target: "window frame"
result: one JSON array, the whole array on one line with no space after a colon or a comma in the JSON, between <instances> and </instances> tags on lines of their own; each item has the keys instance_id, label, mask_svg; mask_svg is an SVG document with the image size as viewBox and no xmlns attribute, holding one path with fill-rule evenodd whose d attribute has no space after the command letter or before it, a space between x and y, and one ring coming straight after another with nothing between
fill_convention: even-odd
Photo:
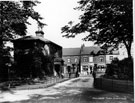
<instances>
[{"instance_id":1,"label":"window frame","mask_svg":"<svg viewBox=\"0 0 135 103\"><path fill-rule=\"evenodd\" d=\"M78 61L77 57L76 59L75 57L75 63L79 62Z\"/></svg>"},{"instance_id":2,"label":"window frame","mask_svg":"<svg viewBox=\"0 0 135 103\"><path fill-rule=\"evenodd\" d=\"M88 62L88 57L83 57L83 62Z\"/></svg>"},{"instance_id":3,"label":"window frame","mask_svg":"<svg viewBox=\"0 0 135 103\"><path fill-rule=\"evenodd\" d=\"M109 56L109 60L113 60L113 56Z\"/></svg>"},{"instance_id":4,"label":"window frame","mask_svg":"<svg viewBox=\"0 0 135 103\"><path fill-rule=\"evenodd\" d=\"M91 55L89 58L89 62L94 62L94 59Z\"/></svg>"},{"instance_id":5,"label":"window frame","mask_svg":"<svg viewBox=\"0 0 135 103\"><path fill-rule=\"evenodd\" d=\"M69 58L68 57L67 62L70 63L71 59Z\"/></svg>"}]
</instances>

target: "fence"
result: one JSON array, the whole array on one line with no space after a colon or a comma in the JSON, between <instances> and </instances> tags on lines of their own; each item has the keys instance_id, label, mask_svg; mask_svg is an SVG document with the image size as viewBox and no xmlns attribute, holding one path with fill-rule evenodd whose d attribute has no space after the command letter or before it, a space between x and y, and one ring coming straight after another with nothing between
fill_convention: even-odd
<instances>
[{"instance_id":1,"label":"fence","mask_svg":"<svg viewBox=\"0 0 135 103\"><path fill-rule=\"evenodd\" d=\"M76 77L76 73L70 73L72 74L66 73L65 72L64 77L69 78L75 78Z\"/></svg>"},{"instance_id":2,"label":"fence","mask_svg":"<svg viewBox=\"0 0 135 103\"><path fill-rule=\"evenodd\" d=\"M115 92L126 92L133 93L134 91L134 86L132 81L126 80L116 80L112 79L100 78L95 78L94 83L95 88L97 88L110 91Z\"/></svg>"},{"instance_id":3,"label":"fence","mask_svg":"<svg viewBox=\"0 0 135 103\"><path fill-rule=\"evenodd\" d=\"M49 77L45 80L40 80L28 81L24 82L20 81L11 81L0 83L0 88L1 90L7 88L9 88L9 84L10 85L10 89L24 90L25 89L31 89L46 88L47 87L55 84L61 82L68 80L68 78L63 78L55 77L51 78L53 77Z\"/></svg>"}]
</instances>

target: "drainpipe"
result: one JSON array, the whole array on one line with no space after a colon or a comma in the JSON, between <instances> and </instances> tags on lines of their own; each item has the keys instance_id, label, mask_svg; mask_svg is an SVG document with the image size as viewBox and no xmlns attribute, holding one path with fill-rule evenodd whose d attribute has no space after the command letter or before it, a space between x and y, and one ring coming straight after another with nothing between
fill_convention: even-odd
<instances>
[{"instance_id":1,"label":"drainpipe","mask_svg":"<svg viewBox=\"0 0 135 103\"><path fill-rule=\"evenodd\" d=\"M85 47L84 43L82 46L81 44L80 52L80 56L79 65L80 67L79 68L81 73L81 52L83 51L83 47Z\"/></svg>"}]
</instances>

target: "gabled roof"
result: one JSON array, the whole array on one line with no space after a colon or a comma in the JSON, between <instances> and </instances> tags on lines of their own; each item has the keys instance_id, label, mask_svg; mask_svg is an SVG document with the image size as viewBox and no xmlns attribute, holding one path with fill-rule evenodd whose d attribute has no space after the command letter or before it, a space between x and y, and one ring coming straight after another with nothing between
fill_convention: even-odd
<instances>
[{"instance_id":1,"label":"gabled roof","mask_svg":"<svg viewBox=\"0 0 135 103\"><path fill-rule=\"evenodd\" d=\"M63 48L63 56L67 56L80 55L80 49L81 51L81 55L90 55L92 53L97 54L97 52L98 54L101 49L100 47L95 46L91 46L89 47L83 47L82 51L81 48ZM94 54L92 54L92 55L93 55Z\"/></svg>"},{"instance_id":2,"label":"gabled roof","mask_svg":"<svg viewBox=\"0 0 135 103\"><path fill-rule=\"evenodd\" d=\"M116 51L112 51L108 53L106 54L108 55L119 55L119 51L117 50L118 51L114 50Z\"/></svg>"},{"instance_id":3,"label":"gabled roof","mask_svg":"<svg viewBox=\"0 0 135 103\"><path fill-rule=\"evenodd\" d=\"M83 49L81 53L82 55L86 55L95 54L100 53L98 52L102 50L100 47L96 46L91 46L89 47L83 47Z\"/></svg>"},{"instance_id":4,"label":"gabled roof","mask_svg":"<svg viewBox=\"0 0 135 103\"><path fill-rule=\"evenodd\" d=\"M98 46L91 46L87 47L83 47L82 51L81 48L63 48L63 56L75 56L80 55L80 49L81 51L81 55L97 55L95 54L100 55L105 55L105 51ZM120 53L117 51L113 51L110 53L106 53L106 55L117 55Z\"/></svg>"},{"instance_id":5,"label":"gabled roof","mask_svg":"<svg viewBox=\"0 0 135 103\"><path fill-rule=\"evenodd\" d=\"M108 48L108 49L106 54L109 55L119 55L119 50L115 49L112 47Z\"/></svg>"},{"instance_id":6,"label":"gabled roof","mask_svg":"<svg viewBox=\"0 0 135 103\"><path fill-rule=\"evenodd\" d=\"M63 56L72 55L70 56L76 55L80 55L80 48L63 48Z\"/></svg>"}]
</instances>

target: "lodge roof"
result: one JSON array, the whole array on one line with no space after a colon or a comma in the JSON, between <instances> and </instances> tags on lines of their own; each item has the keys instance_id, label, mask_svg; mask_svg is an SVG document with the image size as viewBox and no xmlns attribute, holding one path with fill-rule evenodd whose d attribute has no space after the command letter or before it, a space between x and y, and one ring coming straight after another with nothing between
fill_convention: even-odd
<instances>
[{"instance_id":1,"label":"lodge roof","mask_svg":"<svg viewBox=\"0 0 135 103\"><path fill-rule=\"evenodd\" d=\"M21 38L13 40L12 41L12 42L25 41L41 41L45 43L52 43L60 47L61 47L61 46L49 40L42 37L37 36L33 36L31 35L29 36L25 36Z\"/></svg>"},{"instance_id":2,"label":"lodge roof","mask_svg":"<svg viewBox=\"0 0 135 103\"><path fill-rule=\"evenodd\" d=\"M29 35L31 36L24 36L24 37L13 40L14 41L24 41L22 40L26 41L24 40L30 40L28 41L33 40L39 40L45 42L51 42L51 41L42 37L35 36Z\"/></svg>"}]
</instances>

